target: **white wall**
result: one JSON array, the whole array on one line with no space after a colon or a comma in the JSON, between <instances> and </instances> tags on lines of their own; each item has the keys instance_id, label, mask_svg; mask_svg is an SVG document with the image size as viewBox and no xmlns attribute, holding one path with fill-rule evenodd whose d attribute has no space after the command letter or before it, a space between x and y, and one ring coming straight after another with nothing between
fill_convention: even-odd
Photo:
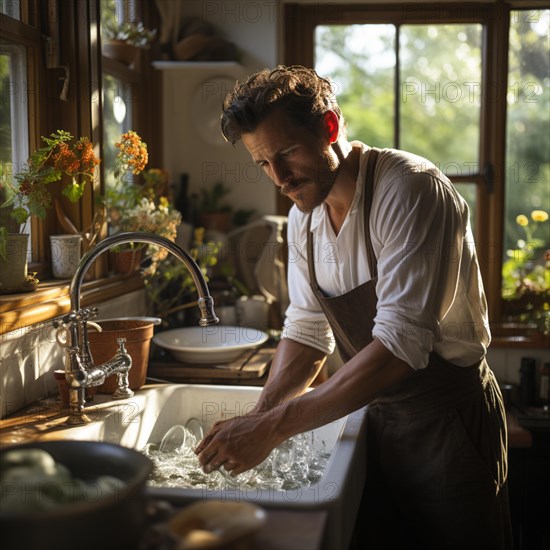
<instances>
[{"instance_id":1,"label":"white wall","mask_svg":"<svg viewBox=\"0 0 550 550\"><path fill-rule=\"evenodd\" d=\"M253 209L260 215L275 213L276 192L274 186L252 162L248 153L240 143L235 147L221 139L219 127L222 94L230 90L236 80L242 80L258 70L277 65L277 39L279 2L271 0L248 2L226 2L218 0L191 0L183 3L184 15L198 17L215 27L219 36L236 44L242 55L239 65L216 63L195 64L191 67L174 64L172 68L159 70L163 77L164 89L164 166L171 174L173 181L178 182L181 173L189 173L190 192L196 192L202 187L209 187L220 179L233 189L227 201L236 208ZM204 127L211 120L210 139L205 138ZM193 119L204 120L202 128L198 128L198 123Z\"/></svg>"},{"instance_id":2,"label":"white wall","mask_svg":"<svg viewBox=\"0 0 550 550\"><path fill-rule=\"evenodd\" d=\"M46 396L57 394L57 385L53 372L58 369L64 369L65 350L56 342L54 326L48 322L0 335L0 419ZM98 319L126 316L146 315L145 291L140 290L125 295L105 303L97 304L100 314Z\"/></svg>"},{"instance_id":3,"label":"white wall","mask_svg":"<svg viewBox=\"0 0 550 550\"><path fill-rule=\"evenodd\" d=\"M266 177L251 163L249 155L240 142L235 148L226 143L213 144L200 135L192 121L193 104L192 99L206 90L216 90L217 77L228 77L232 79L242 79L263 68L275 66L283 60L282 40L284 25L282 16L284 5L294 0L181 0L182 14L189 17L197 17L214 26L218 35L237 45L242 55L240 68L229 68L213 63L208 67L173 71L162 71L166 86L164 94L164 166L170 173L174 182L178 182L181 173L189 173L190 192L196 192L203 186L208 187L221 179L234 189L227 201L236 208L255 209L259 215L276 213L276 190ZM318 3L334 5L337 10L339 2L332 0L299 0L304 4ZM394 0L383 2L375 0L347 0L351 3L385 4L400 1ZM219 105L212 104L212 116L217 117L220 113ZM437 0L436 5L455 0Z\"/></svg>"}]
</instances>

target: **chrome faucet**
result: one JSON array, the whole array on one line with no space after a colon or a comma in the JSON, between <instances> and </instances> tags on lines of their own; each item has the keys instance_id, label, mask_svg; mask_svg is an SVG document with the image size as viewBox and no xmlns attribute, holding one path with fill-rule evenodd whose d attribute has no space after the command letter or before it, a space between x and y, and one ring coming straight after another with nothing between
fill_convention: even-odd
<instances>
[{"instance_id":1,"label":"chrome faucet","mask_svg":"<svg viewBox=\"0 0 550 550\"><path fill-rule=\"evenodd\" d=\"M71 312L53 323L57 329L57 341L66 348L65 376L69 386L69 416L67 422L71 424L81 424L89 421L84 411L85 388L102 384L107 376L118 374L118 387L113 396L117 398L130 398L133 394L128 385L128 373L133 361L124 346L124 339L118 339L119 347L112 359L99 366L94 365L88 338L89 325L100 331L100 326L90 320L98 315L98 308L80 308L81 285L89 267L96 258L105 251L117 245L128 243L141 243L154 244L165 248L183 262L189 270L199 294L198 304L201 314L199 325L206 326L220 322L214 311L213 301L201 269L187 252L167 238L153 234L138 232L126 232L108 237L87 252L82 258L72 279L70 287L70 298ZM63 332L66 337L64 341L60 336Z\"/></svg>"}]
</instances>

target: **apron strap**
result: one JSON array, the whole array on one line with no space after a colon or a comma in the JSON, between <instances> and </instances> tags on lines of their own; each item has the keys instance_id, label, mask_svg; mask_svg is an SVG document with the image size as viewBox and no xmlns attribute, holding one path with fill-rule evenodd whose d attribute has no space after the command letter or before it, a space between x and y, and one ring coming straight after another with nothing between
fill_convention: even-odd
<instances>
[{"instance_id":1,"label":"apron strap","mask_svg":"<svg viewBox=\"0 0 550 550\"><path fill-rule=\"evenodd\" d=\"M370 149L367 164L364 188L365 197L364 198L364 214L366 253L371 277L375 282L378 276L377 267L377 261L372 244L369 227L370 223L370 216L374 192L374 176L377 159L380 152L380 149L374 147Z\"/></svg>"},{"instance_id":2,"label":"apron strap","mask_svg":"<svg viewBox=\"0 0 550 550\"><path fill-rule=\"evenodd\" d=\"M374 176L377 160L381 149L370 147L366 170L364 188L364 226L367 257L371 278L376 281L377 277L377 262L370 235L369 227L370 215L374 193ZM308 267L310 282L316 289L324 295L324 293L319 286L317 281L314 267L315 263L314 259L313 240L311 229L312 213L308 215L307 230L307 249Z\"/></svg>"}]
</instances>

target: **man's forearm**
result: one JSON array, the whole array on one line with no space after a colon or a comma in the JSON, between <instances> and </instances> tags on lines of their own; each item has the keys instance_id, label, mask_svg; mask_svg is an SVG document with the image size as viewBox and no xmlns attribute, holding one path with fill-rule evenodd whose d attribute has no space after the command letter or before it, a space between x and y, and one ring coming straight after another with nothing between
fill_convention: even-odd
<instances>
[{"instance_id":1,"label":"man's forearm","mask_svg":"<svg viewBox=\"0 0 550 550\"><path fill-rule=\"evenodd\" d=\"M323 352L289 339L282 339L278 345L270 369L269 376L255 409L257 412L268 410L299 395L303 394L314 380L324 364L326 356Z\"/></svg>"},{"instance_id":2,"label":"man's forearm","mask_svg":"<svg viewBox=\"0 0 550 550\"><path fill-rule=\"evenodd\" d=\"M395 385L412 375L414 371L408 364L394 356L379 340L375 339L338 370L334 375L321 385L289 402L276 407L270 412L271 421L275 424L276 441L282 441L298 433L313 429L342 417L364 406Z\"/></svg>"}]
</instances>

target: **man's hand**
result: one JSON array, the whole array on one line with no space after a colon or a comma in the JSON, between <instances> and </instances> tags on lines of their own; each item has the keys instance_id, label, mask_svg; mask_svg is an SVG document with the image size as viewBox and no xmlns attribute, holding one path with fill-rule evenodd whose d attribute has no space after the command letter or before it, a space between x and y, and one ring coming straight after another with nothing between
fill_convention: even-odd
<instances>
[{"instance_id":1,"label":"man's hand","mask_svg":"<svg viewBox=\"0 0 550 550\"><path fill-rule=\"evenodd\" d=\"M209 473L222 467L235 476L260 464L280 442L270 412L264 413L253 413L228 420L217 422L194 450L205 472Z\"/></svg>"}]
</instances>

